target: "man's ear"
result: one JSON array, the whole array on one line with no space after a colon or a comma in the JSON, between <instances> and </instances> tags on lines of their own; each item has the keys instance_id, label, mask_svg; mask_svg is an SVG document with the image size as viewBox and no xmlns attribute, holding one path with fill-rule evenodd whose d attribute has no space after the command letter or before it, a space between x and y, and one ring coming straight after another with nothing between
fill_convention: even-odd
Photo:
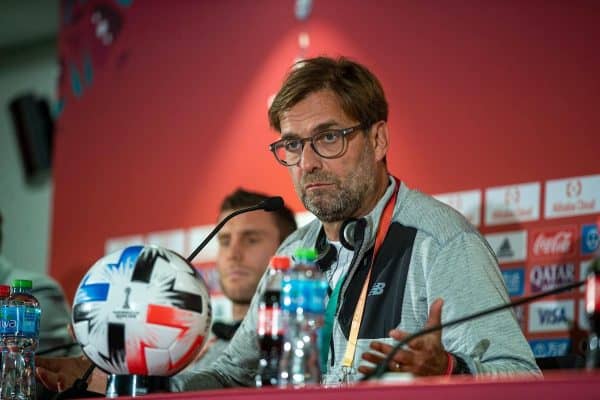
<instances>
[{"instance_id":1,"label":"man's ear","mask_svg":"<svg viewBox=\"0 0 600 400\"><path fill-rule=\"evenodd\" d=\"M388 137L388 126L386 121L380 121L372 125L371 130L371 142L373 146L375 158L378 162L385 158L389 146Z\"/></svg>"}]
</instances>

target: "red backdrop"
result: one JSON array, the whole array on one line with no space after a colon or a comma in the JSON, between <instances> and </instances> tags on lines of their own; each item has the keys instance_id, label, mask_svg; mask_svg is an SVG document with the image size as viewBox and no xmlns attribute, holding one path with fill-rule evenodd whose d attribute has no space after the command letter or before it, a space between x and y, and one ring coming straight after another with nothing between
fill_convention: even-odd
<instances>
[{"instance_id":1,"label":"red backdrop","mask_svg":"<svg viewBox=\"0 0 600 400\"><path fill-rule=\"evenodd\" d=\"M278 137L269 129L266 114L269 97L277 90L287 69L297 56L347 55L369 66L381 79L390 104L391 149L388 157L390 170L414 188L433 194L534 182L540 182L542 203L546 180L600 174L599 106L600 80L600 53L597 48L600 8L597 2L480 1L442 2L315 0L309 17L302 22L294 14L295 2L278 0L197 2L131 1L76 2L74 10L63 4L60 39L62 112L58 122L55 151L53 220L50 269L71 298L84 272L103 254L107 238L213 223L222 197L239 186L282 195L295 211L302 211L285 169L277 165L266 146ZM566 225L562 220L545 219L543 213L533 222L486 227L482 219L482 232L492 232ZM594 219L588 215L567 221L577 227ZM303 31L311 39L308 47L300 48L298 37ZM580 252L571 256L579 269Z\"/></svg>"}]
</instances>

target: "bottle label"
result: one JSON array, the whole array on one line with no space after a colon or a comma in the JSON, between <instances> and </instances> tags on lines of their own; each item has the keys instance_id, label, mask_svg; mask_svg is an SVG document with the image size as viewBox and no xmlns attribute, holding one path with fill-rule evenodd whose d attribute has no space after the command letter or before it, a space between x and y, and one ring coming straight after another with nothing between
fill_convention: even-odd
<instances>
[{"instance_id":1,"label":"bottle label","mask_svg":"<svg viewBox=\"0 0 600 400\"><path fill-rule=\"evenodd\" d=\"M281 313L279 307L260 307L258 311L258 335L261 336L269 335L274 336L283 335L283 329L281 321Z\"/></svg>"},{"instance_id":2,"label":"bottle label","mask_svg":"<svg viewBox=\"0 0 600 400\"><path fill-rule=\"evenodd\" d=\"M325 301L327 293L328 283L324 280L317 280L310 282L312 283L310 293L308 309L311 313L324 315L326 307L326 303Z\"/></svg>"},{"instance_id":3,"label":"bottle label","mask_svg":"<svg viewBox=\"0 0 600 400\"><path fill-rule=\"evenodd\" d=\"M21 305L13 306L4 305L1 312L2 316L0 324L0 333L4 335L30 337L37 337L39 332L40 314L40 310L35 307Z\"/></svg>"},{"instance_id":4,"label":"bottle label","mask_svg":"<svg viewBox=\"0 0 600 400\"><path fill-rule=\"evenodd\" d=\"M320 314L324 314L325 311L327 290L328 286L326 280L315 280L294 279L284 283L282 292L283 302L283 309L288 312L295 313L300 308L305 312Z\"/></svg>"}]
</instances>

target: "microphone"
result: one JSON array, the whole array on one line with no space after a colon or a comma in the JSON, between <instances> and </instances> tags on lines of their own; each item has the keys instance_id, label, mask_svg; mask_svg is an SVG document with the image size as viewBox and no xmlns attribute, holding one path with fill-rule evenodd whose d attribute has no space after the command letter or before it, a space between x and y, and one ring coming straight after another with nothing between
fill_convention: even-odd
<instances>
[{"instance_id":1,"label":"microphone","mask_svg":"<svg viewBox=\"0 0 600 400\"><path fill-rule=\"evenodd\" d=\"M191 254L187 257L187 261L191 263L195 257L210 241L223 226L228 221L232 218L240 214L261 209L268 212L276 211L282 208L284 204L283 198L279 196L276 196L265 199L256 205L237 210L228 215L220 221L217 225Z\"/></svg>"},{"instance_id":2,"label":"microphone","mask_svg":"<svg viewBox=\"0 0 600 400\"><path fill-rule=\"evenodd\" d=\"M283 198L279 196L275 196L264 200L255 207L259 207L256 209L263 209L266 211L270 212L272 211L276 211L282 208L284 204Z\"/></svg>"},{"instance_id":3,"label":"microphone","mask_svg":"<svg viewBox=\"0 0 600 400\"><path fill-rule=\"evenodd\" d=\"M509 308L523 304L548 296L571 290L586 284L586 280L583 280L534 295L530 296L511 302L492 307L466 316L462 317L418 331L408 336L403 340L397 343L384 359L377 366L370 374L366 374L360 381L365 381L374 378L380 378L384 373L388 371L388 365L398 351L406 346L409 342L418 337L441 330L448 327L456 325L484 316Z\"/></svg>"}]
</instances>

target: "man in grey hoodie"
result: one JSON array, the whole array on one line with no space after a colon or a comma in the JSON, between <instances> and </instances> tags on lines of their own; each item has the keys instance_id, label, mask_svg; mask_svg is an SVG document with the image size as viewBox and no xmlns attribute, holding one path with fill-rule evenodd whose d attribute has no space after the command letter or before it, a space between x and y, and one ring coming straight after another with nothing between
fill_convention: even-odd
<instances>
[{"instance_id":1,"label":"man in grey hoodie","mask_svg":"<svg viewBox=\"0 0 600 400\"><path fill-rule=\"evenodd\" d=\"M298 247L316 247L322 256L318 263L328 279L330 288L329 305L334 311L332 321L325 321L329 331L328 347L322 356L325 361L323 383L334 384L357 380L372 368L364 363L379 362L391 350L393 343L420 329L507 302L509 298L493 252L479 233L457 212L429 196L410 189L388 171L386 159L388 147L388 106L380 82L366 67L345 58L319 57L300 61L292 68L269 108L269 122L281 137L269 146L277 162L287 168L301 202L318 218L287 237L277 253L291 255ZM539 374L533 355L512 311L504 311L416 339L395 355L389 367L394 371L409 372L417 376L463 374ZM246 317L224 353L209 370L194 374L180 374L172 379L172 390L188 390L252 385L259 355L256 334L258 300L264 288L260 284Z\"/></svg>"}]
</instances>

